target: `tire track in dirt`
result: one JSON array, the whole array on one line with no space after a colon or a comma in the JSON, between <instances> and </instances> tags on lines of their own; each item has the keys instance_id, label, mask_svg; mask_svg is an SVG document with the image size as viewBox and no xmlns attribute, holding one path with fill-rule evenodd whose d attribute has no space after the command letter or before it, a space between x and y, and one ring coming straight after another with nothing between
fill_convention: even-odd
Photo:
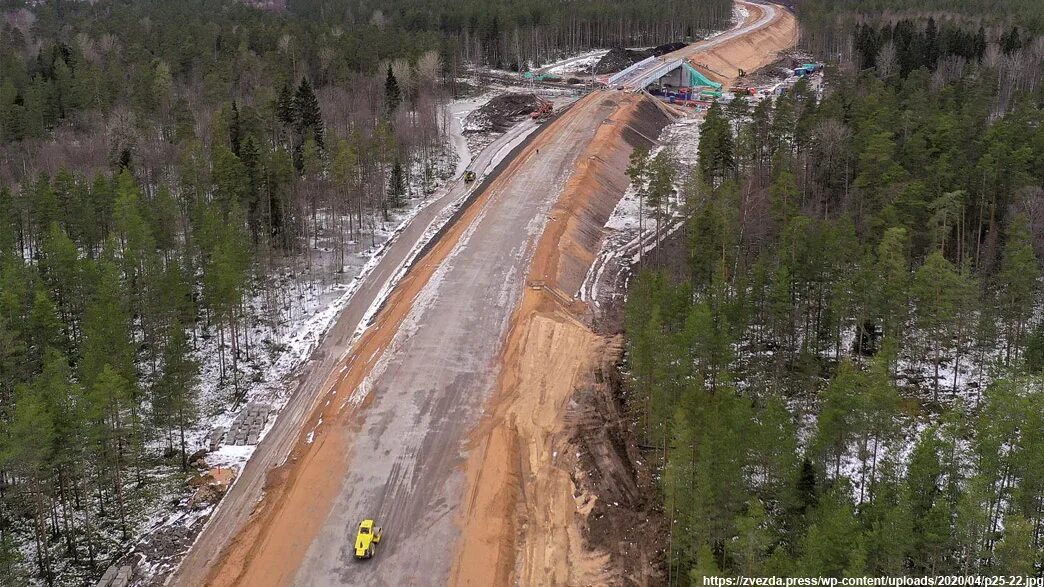
<instances>
[{"instance_id":1,"label":"tire track in dirt","mask_svg":"<svg viewBox=\"0 0 1044 587\"><path fill-rule=\"evenodd\" d=\"M589 145L579 167L551 214L552 218L542 235L529 275L529 287L513 317L495 395L486 411L488 415L472 436L472 448L467 464L468 490L461 516L462 533L450 585L647 585L655 582L654 547L625 536L602 537L601 544L617 544L607 549L592 548L585 539L589 516L601 499L616 497L622 502L640 500L629 457L605 435L588 443L576 436L600 422L578 422L579 415L600 411L576 401L606 401L605 394L589 393L594 388L605 390L606 363L620 356L620 340L603 338L592 331L588 306L574 299L598 253L605 223L629 183L625 173L632 147L649 145L667 123L665 112L646 97L626 104ZM696 62L707 61L724 73L720 78L730 83L742 69L751 71L773 60L777 52L795 44L798 30L792 13L775 6L773 20L751 32L684 55ZM584 457L598 469L586 480L580 459L582 451L602 453ZM761 20L766 8L743 2L752 13L747 23ZM614 524L598 524L603 532Z\"/></svg>"},{"instance_id":2,"label":"tire track in dirt","mask_svg":"<svg viewBox=\"0 0 1044 587\"><path fill-rule=\"evenodd\" d=\"M318 408L310 415L286 464L269 473L264 496L247 524L224 550L208 574L206 585L276 585L292 583L318 533L331 516L331 508L342 491L350 464L348 456L380 391L369 391L367 379L376 364L380 362L426 286L464 236L480 222L492 198L518 174L541 176L532 161L558 157L551 146L541 155L539 150L557 136L557 145L583 145L576 142L588 129L600 126L609 108L601 96L592 96L575 105L570 111L548 125L547 130L521 151L429 252L416 264L394 290L373 325L360 339L324 385ZM380 562L391 556L397 540L390 540L385 553L369 563ZM392 486L392 499L410 500L412 496ZM452 558L452 549L443 549L427 556ZM544 196L554 196L553 186L544 184ZM331 578L322 583L350 582ZM393 578L376 584L395 584ZM341 538L349 543L355 534ZM502 317L506 327L508 315Z\"/></svg>"},{"instance_id":3,"label":"tire track in dirt","mask_svg":"<svg viewBox=\"0 0 1044 587\"><path fill-rule=\"evenodd\" d=\"M578 461L571 445L572 426L566 420L567 406L576 388L591 384L607 343L585 323L588 313L586 305L573 299L598 251L604 225L629 182L624 172L630 152L635 146L651 147L648 137L657 135L670 119L651 98L631 94L585 150L578 169L551 212L551 219L542 236L528 276L529 286L515 315L501 361L502 369L487 417L472 436L473 448L467 464L469 487L461 522L463 531L450 583L454 585L595 585L615 582L621 574L611 567L609 553L590 550L583 539L584 519L597 498L578 490L572 478Z\"/></svg>"}]
</instances>

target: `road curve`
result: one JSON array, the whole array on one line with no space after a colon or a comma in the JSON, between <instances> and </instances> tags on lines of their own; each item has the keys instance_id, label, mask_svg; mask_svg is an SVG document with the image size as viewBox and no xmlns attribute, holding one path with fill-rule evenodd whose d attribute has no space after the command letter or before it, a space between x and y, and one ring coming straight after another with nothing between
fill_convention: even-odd
<instances>
[{"instance_id":1,"label":"road curve","mask_svg":"<svg viewBox=\"0 0 1044 587\"><path fill-rule=\"evenodd\" d=\"M450 206L464 196L469 187L455 178L441 195L425 205L390 243L382 258L363 281L309 360L290 384L296 386L294 393L228 493L221 502L168 584L189 587L197 587L204 584L207 572L225 545L229 543L244 525L262 496L267 473L285 460L307 417L313 408L324 384L343 358L359 325L377 299L420 243L431 224ZM527 120L513 127L487 147L465 167L476 172L480 178L492 172L497 162L525 136L535 130L535 123ZM455 127L452 134L460 135L460 121L454 118L450 121Z\"/></svg>"},{"instance_id":2,"label":"road curve","mask_svg":"<svg viewBox=\"0 0 1044 587\"><path fill-rule=\"evenodd\" d=\"M709 39L691 44L676 51L664 55L630 72L624 77L616 81L614 85L630 91L639 91L645 89L636 84L652 70L668 62L680 59L687 59L767 26L778 17L778 11L782 9L773 4L748 2L741 0L737 0L737 4L743 5L750 13L746 21Z\"/></svg>"}]
</instances>

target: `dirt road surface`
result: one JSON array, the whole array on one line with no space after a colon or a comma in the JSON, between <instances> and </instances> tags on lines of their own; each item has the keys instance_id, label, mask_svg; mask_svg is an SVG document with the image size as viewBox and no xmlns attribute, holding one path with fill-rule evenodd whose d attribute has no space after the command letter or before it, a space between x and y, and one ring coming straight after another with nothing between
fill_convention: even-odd
<instances>
[{"instance_id":1,"label":"dirt road surface","mask_svg":"<svg viewBox=\"0 0 1044 587\"><path fill-rule=\"evenodd\" d=\"M421 262L401 290L410 292L391 299L376 326L361 341L343 368L334 363L329 370L339 376L327 401L303 428L315 432L314 444L299 445L289 466L272 480L265 512L243 534L238 534L203 582L216 585L429 585L446 583L459 531L453 517L464 491L465 434L477 423L495 382L495 360L511 315L524 288L524 280L535 245L557 195L577 165L577 157L619 103L609 95L593 95L575 104L515 158L472 207L472 214ZM351 548L358 520L374 516L386 532L379 556L361 565L353 559Z\"/></svg>"},{"instance_id":2,"label":"dirt road surface","mask_svg":"<svg viewBox=\"0 0 1044 587\"><path fill-rule=\"evenodd\" d=\"M425 206L393 240L381 260L360 286L303 370L295 379L296 390L274 425L260 444L230 492L222 501L205 528L173 577L170 584L196 587L203 584L207 572L221 550L241 529L262 496L266 475L286 458L307 417L314 407L321 388L344 357L355 332L377 298L406 261L433 221L471 188L457 179L442 194ZM473 161L461 161L459 170L472 169L481 177L491 172L497 162L524 137L535 130L533 121L525 121L512 128L482 151ZM460 138L459 120L454 118L450 121L455 127L453 135Z\"/></svg>"},{"instance_id":3,"label":"dirt road surface","mask_svg":"<svg viewBox=\"0 0 1044 587\"><path fill-rule=\"evenodd\" d=\"M363 420L348 457L350 464L342 490L293 581L299 585L442 585L448 577L451 547L459 535L453 516L463 494L464 479L459 467L464 457L462 440L479 419L495 380L495 361L511 315L521 293L533 250L560 188L576 167L577 157L602 122L616 109L616 101L596 97L576 106L555 128L522 155L525 162L498 183L478 218L419 295L387 354L371 375L372 404L363 412ZM384 528L388 546L369 564L356 564L351 548L359 518L374 515Z\"/></svg>"}]
</instances>

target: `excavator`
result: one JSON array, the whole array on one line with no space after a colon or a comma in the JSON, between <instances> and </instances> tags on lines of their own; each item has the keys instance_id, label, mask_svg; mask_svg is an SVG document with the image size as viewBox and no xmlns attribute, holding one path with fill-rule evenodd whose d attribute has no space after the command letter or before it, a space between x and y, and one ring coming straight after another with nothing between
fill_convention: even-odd
<instances>
[{"instance_id":1,"label":"excavator","mask_svg":"<svg viewBox=\"0 0 1044 587\"><path fill-rule=\"evenodd\" d=\"M536 95L538 102L538 106L531 114L531 119L539 123L539 122L543 122L550 118L553 112L553 103L550 101Z\"/></svg>"}]
</instances>

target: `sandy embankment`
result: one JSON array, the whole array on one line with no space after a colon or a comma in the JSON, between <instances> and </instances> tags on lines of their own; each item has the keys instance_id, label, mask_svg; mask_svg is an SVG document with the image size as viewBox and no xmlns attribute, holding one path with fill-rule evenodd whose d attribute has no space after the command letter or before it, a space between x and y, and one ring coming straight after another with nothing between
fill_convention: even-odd
<instances>
[{"instance_id":1,"label":"sandy embankment","mask_svg":"<svg viewBox=\"0 0 1044 587\"><path fill-rule=\"evenodd\" d=\"M777 53L792 47L798 42L798 28L795 15L781 6L774 6L775 19L763 27L731 39L727 42L701 51L690 57L690 61L712 78L729 86L740 76L740 70L750 73L773 62L777 57ZM750 15L749 20L758 20L766 9L762 6L744 3Z\"/></svg>"},{"instance_id":2,"label":"sandy embankment","mask_svg":"<svg viewBox=\"0 0 1044 587\"><path fill-rule=\"evenodd\" d=\"M527 165L548 137L566 134L574 116L592 116L584 104L598 104L599 96L591 96L553 122L529 144L484 188L479 188L479 195L396 287L378 315L376 322L362 337L322 386L324 392L304 427L286 464L268 473L264 500L259 502L248 523L217 556L207 575L206 585L282 585L292 581L319 529L328 517L349 465L345 457L358 432L361 413L374 397L359 391L367 377L388 348L419 293L460 240L462 234L476 223L492 194Z\"/></svg>"},{"instance_id":3,"label":"sandy embankment","mask_svg":"<svg viewBox=\"0 0 1044 587\"><path fill-rule=\"evenodd\" d=\"M567 419L567 405L575 390L593 379L606 343L585 321L588 314L586 304L572 300L597 253L604 224L629 183L625 173L631 150L637 146L649 147L669 119L651 99L635 95L607 94L605 99L619 100L620 108L600 129L555 208L540 240L521 305L516 311L501 362L503 368L487 419L475 433L467 467L469 488L462 514L462 538L450 584L458 585L595 585L614 581L609 554L590 549L583 540L583 525L595 498L579 492L572 479L578 460L571 441L573 430Z\"/></svg>"}]
</instances>

